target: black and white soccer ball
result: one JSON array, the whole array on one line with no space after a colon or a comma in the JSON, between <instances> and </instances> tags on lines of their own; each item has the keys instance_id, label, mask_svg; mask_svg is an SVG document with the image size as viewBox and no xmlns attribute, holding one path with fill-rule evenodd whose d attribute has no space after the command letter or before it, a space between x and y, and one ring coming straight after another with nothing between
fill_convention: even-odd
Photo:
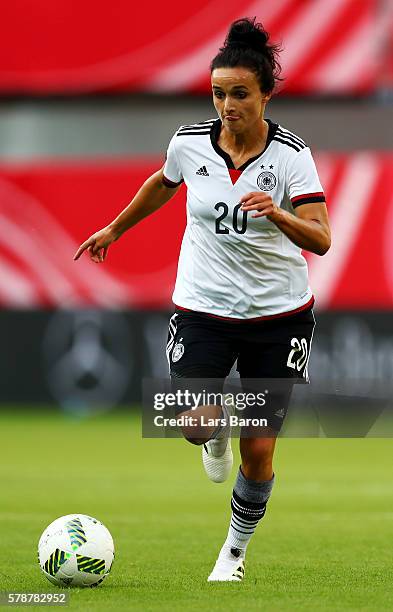
<instances>
[{"instance_id":1,"label":"black and white soccer ball","mask_svg":"<svg viewBox=\"0 0 393 612\"><path fill-rule=\"evenodd\" d=\"M110 572L114 557L114 545L112 537L108 529L99 520L83 514L71 514L59 518L52 522L44 531L39 541L38 548L38 558L41 569L50 582L60 587L71 586L81 587L88 586L95 586L101 583Z\"/></svg>"}]
</instances>

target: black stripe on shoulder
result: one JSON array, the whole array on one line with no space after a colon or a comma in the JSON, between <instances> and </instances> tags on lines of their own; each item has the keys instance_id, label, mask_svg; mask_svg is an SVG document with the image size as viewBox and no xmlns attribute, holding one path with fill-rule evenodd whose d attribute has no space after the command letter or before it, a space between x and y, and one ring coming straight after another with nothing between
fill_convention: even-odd
<instances>
[{"instance_id":1,"label":"black stripe on shoulder","mask_svg":"<svg viewBox=\"0 0 393 612\"><path fill-rule=\"evenodd\" d=\"M198 131L194 131L195 130L191 131L178 132L176 135L176 136L180 136L197 135L210 135L210 130L206 131L207 130L201 131L203 130Z\"/></svg>"},{"instance_id":2,"label":"black stripe on shoulder","mask_svg":"<svg viewBox=\"0 0 393 612\"><path fill-rule=\"evenodd\" d=\"M295 202L291 202L294 209L301 205L312 203L325 203L325 196L306 196L303 198L299 199Z\"/></svg>"},{"instance_id":3,"label":"black stripe on shoulder","mask_svg":"<svg viewBox=\"0 0 393 612\"><path fill-rule=\"evenodd\" d=\"M277 132L277 136L286 141L292 143L301 149L307 148L305 147L308 145L302 144L300 143L288 136L279 132Z\"/></svg>"},{"instance_id":4,"label":"black stripe on shoulder","mask_svg":"<svg viewBox=\"0 0 393 612\"><path fill-rule=\"evenodd\" d=\"M273 139L274 140L286 145L292 148L296 151L298 152L302 150L302 149L306 147L301 146L289 141L282 139L276 134Z\"/></svg>"},{"instance_id":5,"label":"black stripe on shoulder","mask_svg":"<svg viewBox=\"0 0 393 612\"><path fill-rule=\"evenodd\" d=\"M301 149L306 148L307 145L304 143L298 142L296 139L289 136L278 130L276 134L281 138L287 141L292 143L301 148Z\"/></svg>"},{"instance_id":6,"label":"black stripe on shoulder","mask_svg":"<svg viewBox=\"0 0 393 612\"><path fill-rule=\"evenodd\" d=\"M300 145L303 145L305 148L307 145L304 140L299 137L291 132L279 126L277 132L278 132L282 133L280 134L287 137Z\"/></svg>"}]
</instances>

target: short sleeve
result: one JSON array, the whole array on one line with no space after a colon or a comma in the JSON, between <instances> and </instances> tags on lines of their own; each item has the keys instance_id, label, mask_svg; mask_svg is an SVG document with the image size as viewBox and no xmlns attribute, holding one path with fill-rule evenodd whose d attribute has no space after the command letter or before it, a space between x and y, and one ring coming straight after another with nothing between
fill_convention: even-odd
<instances>
[{"instance_id":1,"label":"short sleeve","mask_svg":"<svg viewBox=\"0 0 393 612\"><path fill-rule=\"evenodd\" d=\"M307 146L291 158L287 164L286 186L287 192L294 208L303 204L319 202L325 202L325 197L322 186L320 182L315 164L310 150Z\"/></svg>"},{"instance_id":2,"label":"short sleeve","mask_svg":"<svg viewBox=\"0 0 393 612\"><path fill-rule=\"evenodd\" d=\"M166 159L163 171L163 183L168 187L176 187L182 183L184 179L183 178L182 173L177 154L176 147L176 133L172 138L170 142L167 150Z\"/></svg>"}]
</instances>

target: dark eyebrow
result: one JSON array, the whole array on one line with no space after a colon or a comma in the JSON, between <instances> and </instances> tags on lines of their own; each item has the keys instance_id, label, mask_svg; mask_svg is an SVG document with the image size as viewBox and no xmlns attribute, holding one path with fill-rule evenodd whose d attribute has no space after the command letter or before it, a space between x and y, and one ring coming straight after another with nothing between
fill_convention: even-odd
<instances>
[{"instance_id":1,"label":"dark eyebrow","mask_svg":"<svg viewBox=\"0 0 393 612\"><path fill-rule=\"evenodd\" d=\"M242 85L236 85L231 89L235 90L242 89L246 91L248 91L248 88L246 86ZM222 88L218 85L214 85L213 83L212 88L215 89L220 89Z\"/></svg>"}]
</instances>

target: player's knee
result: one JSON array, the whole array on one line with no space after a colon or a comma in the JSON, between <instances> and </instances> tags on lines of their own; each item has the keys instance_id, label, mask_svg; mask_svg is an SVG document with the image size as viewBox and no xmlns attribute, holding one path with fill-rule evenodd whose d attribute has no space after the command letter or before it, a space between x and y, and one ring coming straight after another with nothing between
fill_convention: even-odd
<instances>
[{"instance_id":1,"label":"player's knee","mask_svg":"<svg viewBox=\"0 0 393 612\"><path fill-rule=\"evenodd\" d=\"M215 434L217 427L215 421L217 417L218 408L221 411L221 407L213 406L203 406L195 410L184 411L179 415L183 420L180 427L183 437L192 444L197 445L201 445L207 443ZM213 424L208 423L209 419L213 419Z\"/></svg>"},{"instance_id":2,"label":"player's knee","mask_svg":"<svg viewBox=\"0 0 393 612\"><path fill-rule=\"evenodd\" d=\"M206 432L201 431L201 428L197 429L194 427L184 426L180 429L185 440L194 445L201 445L207 442L209 438L207 438L202 435Z\"/></svg>"},{"instance_id":3,"label":"player's knee","mask_svg":"<svg viewBox=\"0 0 393 612\"><path fill-rule=\"evenodd\" d=\"M243 448L242 457L242 470L245 477L249 479L259 481L270 480L273 474L273 457L274 447L270 444L258 440L248 445L246 453Z\"/></svg>"}]
</instances>

